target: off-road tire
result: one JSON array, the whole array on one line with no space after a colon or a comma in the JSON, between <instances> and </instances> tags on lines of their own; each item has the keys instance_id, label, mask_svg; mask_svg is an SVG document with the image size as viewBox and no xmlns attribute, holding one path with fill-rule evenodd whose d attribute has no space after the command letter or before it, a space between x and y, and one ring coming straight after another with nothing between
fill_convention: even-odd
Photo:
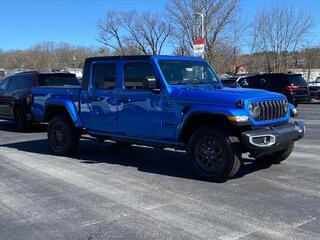
<instances>
[{"instance_id":1,"label":"off-road tire","mask_svg":"<svg viewBox=\"0 0 320 240\"><path fill-rule=\"evenodd\" d=\"M67 156L73 154L77 149L79 142L79 133L77 130L68 118L64 116L55 116L50 122L48 128L48 140L50 149L56 154L58 155L62 155Z\"/></svg>"},{"instance_id":2,"label":"off-road tire","mask_svg":"<svg viewBox=\"0 0 320 240\"><path fill-rule=\"evenodd\" d=\"M285 147L284 149L269 155L265 155L261 157L255 159L259 163L266 163L279 164L283 161L287 159L291 154L294 148L294 143L292 143Z\"/></svg>"},{"instance_id":3,"label":"off-road tire","mask_svg":"<svg viewBox=\"0 0 320 240\"><path fill-rule=\"evenodd\" d=\"M195 131L191 136L188 143L187 151L189 162L200 178L207 180L217 182L223 182L232 176L236 175L241 165L241 157L240 144L239 139L226 131L226 129L221 128L219 129L211 127L204 127ZM208 158L214 158L212 164L208 164L212 167L219 165L218 169L210 171L204 168L203 164L199 163L199 152L203 152L202 149L204 145L201 141L205 141L206 138L211 139L212 144L210 145L219 150L210 151L207 155L209 156L204 158L207 164L210 162ZM218 152L223 154L212 154L213 152Z\"/></svg>"}]
</instances>

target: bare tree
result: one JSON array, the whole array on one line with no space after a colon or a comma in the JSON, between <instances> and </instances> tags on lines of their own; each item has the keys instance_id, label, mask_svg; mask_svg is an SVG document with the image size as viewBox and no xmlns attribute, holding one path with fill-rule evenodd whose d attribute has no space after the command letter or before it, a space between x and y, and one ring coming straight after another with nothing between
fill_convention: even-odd
<instances>
[{"instance_id":1,"label":"bare tree","mask_svg":"<svg viewBox=\"0 0 320 240\"><path fill-rule=\"evenodd\" d=\"M121 20L119 16L119 13L113 10L111 10L106 13L106 17L105 20L100 20L98 21L97 26L99 30L99 36L97 40L104 45L111 48L115 50L120 50L121 54L124 54L123 45L120 35L121 24Z\"/></svg>"},{"instance_id":2,"label":"bare tree","mask_svg":"<svg viewBox=\"0 0 320 240\"><path fill-rule=\"evenodd\" d=\"M241 67L245 66L249 63L241 61L239 57L241 53L241 49L245 46L248 39L247 37L247 33L249 28L248 19L247 17L243 15L237 14L237 16L231 20L231 25L230 30L231 34L230 41L229 45L232 46L232 55L233 69L233 73L236 75Z\"/></svg>"},{"instance_id":3,"label":"bare tree","mask_svg":"<svg viewBox=\"0 0 320 240\"><path fill-rule=\"evenodd\" d=\"M112 10L107 12L105 20L101 20L98 22L99 36L98 41L104 45L113 49L114 52L123 55L130 53L155 54L161 54L163 47L171 32L171 22L165 20L158 15L147 13L139 14L135 11L127 11L117 12ZM136 51L132 50L136 47Z\"/></svg>"},{"instance_id":4,"label":"bare tree","mask_svg":"<svg viewBox=\"0 0 320 240\"><path fill-rule=\"evenodd\" d=\"M301 10L298 12L291 6L282 3L277 5L271 6L258 11L253 21L253 33L256 51L264 52L269 71L284 71L287 65L287 56L290 51L295 51L303 41L312 26L312 17L305 12Z\"/></svg>"},{"instance_id":5,"label":"bare tree","mask_svg":"<svg viewBox=\"0 0 320 240\"><path fill-rule=\"evenodd\" d=\"M196 27L196 19L193 13L200 12L204 13L204 27L206 40L206 44L205 48L207 57L210 62L218 59L214 58L226 51L222 43L226 40L229 35L228 31L233 17L238 5L238 0L218 0L214 1L210 0L171 0L166 8L168 13L172 18L173 30L176 34L171 37L180 39L182 35L187 42L185 43L191 50L193 41L200 37L198 29Z\"/></svg>"}]
</instances>

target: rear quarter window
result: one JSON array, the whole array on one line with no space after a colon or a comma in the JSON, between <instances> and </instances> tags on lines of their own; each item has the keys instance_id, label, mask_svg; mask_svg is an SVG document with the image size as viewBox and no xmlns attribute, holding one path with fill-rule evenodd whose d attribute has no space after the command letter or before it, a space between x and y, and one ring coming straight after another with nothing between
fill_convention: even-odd
<instances>
[{"instance_id":1,"label":"rear quarter window","mask_svg":"<svg viewBox=\"0 0 320 240\"><path fill-rule=\"evenodd\" d=\"M294 75L290 76L287 76L287 78L290 84L306 84L306 82L304 78L300 75Z\"/></svg>"},{"instance_id":2,"label":"rear quarter window","mask_svg":"<svg viewBox=\"0 0 320 240\"><path fill-rule=\"evenodd\" d=\"M283 87L287 84L287 80L284 75L271 75L267 77L267 84L268 88L274 89L278 89L285 88Z\"/></svg>"}]
</instances>

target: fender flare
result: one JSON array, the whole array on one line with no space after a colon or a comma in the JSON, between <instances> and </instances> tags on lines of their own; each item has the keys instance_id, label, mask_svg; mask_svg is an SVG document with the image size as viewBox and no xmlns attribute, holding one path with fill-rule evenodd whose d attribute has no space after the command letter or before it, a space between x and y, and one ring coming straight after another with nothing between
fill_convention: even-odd
<instances>
[{"instance_id":1,"label":"fender flare","mask_svg":"<svg viewBox=\"0 0 320 240\"><path fill-rule=\"evenodd\" d=\"M47 111L49 108L50 107L63 107L67 112L74 125L78 128L82 128L83 126L82 122L80 118L78 110L74 103L71 100L67 99L48 99L48 100L45 106L44 119L45 121L45 116L47 115Z\"/></svg>"},{"instance_id":2,"label":"fender flare","mask_svg":"<svg viewBox=\"0 0 320 240\"><path fill-rule=\"evenodd\" d=\"M184 131L184 129L189 120L195 115L205 114L207 115L216 116L220 118L226 118L228 121L228 116L232 115L228 112L222 110L218 111L208 111L208 109L196 108L191 108L186 114L185 112L183 119L180 123L177 128L176 138L179 139L180 139Z\"/></svg>"}]
</instances>

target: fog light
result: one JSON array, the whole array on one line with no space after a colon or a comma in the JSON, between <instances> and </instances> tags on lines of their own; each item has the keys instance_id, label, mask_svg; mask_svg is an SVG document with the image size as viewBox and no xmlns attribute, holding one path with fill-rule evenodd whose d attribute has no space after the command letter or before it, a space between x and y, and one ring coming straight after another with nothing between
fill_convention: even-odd
<instances>
[{"instance_id":1,"label":"fog light","mask_svg":"<svg viewBox=\"0 0 320 240\"><path fill-rule=\"evenodd\" d=\"M259 135L257 136L251 136L249 137L249 141L252 145L260 147L266 147L274 145L276 143L276 139L274 135Z\"/></svg>"}]
</instances>

